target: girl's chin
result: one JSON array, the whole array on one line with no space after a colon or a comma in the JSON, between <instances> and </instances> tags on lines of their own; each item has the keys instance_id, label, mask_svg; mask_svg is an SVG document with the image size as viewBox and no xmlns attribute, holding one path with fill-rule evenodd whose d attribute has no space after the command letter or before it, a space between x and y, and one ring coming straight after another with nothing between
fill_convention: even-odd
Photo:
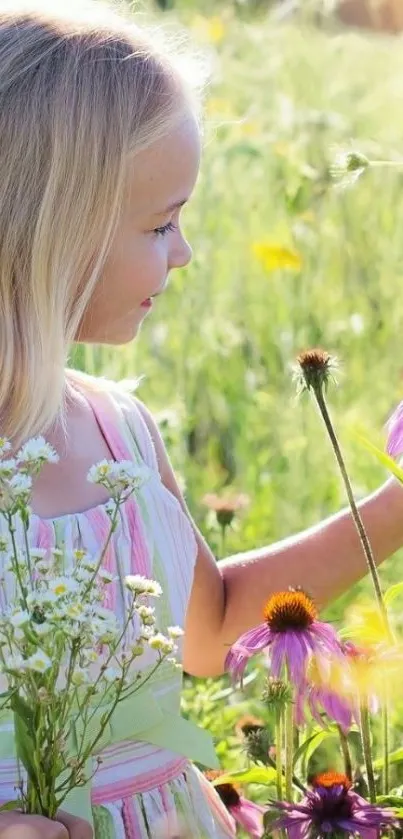
<instances>
[{"instance_id":1,"label":"girl's chin","mask_svg":"<svg viewBox=\"0 0 403 839\"><path fill-rule=\"evenodd\" d=\"M127 316L124 322L117 324L113 330L109 324L109 329L91 331L90 329L82 330L76 338L74 343L100 344L115 346L123 345L131 342L137 335L147 314L148 309L141 307L136 313L132 313L131 320Z\"/></svg>"}]
</instances>

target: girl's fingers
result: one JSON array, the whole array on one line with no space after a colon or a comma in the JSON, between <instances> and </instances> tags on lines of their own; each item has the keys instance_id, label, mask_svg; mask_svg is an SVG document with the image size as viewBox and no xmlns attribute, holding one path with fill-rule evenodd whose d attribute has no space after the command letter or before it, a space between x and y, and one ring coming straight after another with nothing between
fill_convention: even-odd
<instances>
[{"instance_id":1,"label":"girl's fingers","mask_svg":"<svg viewBox=\"0 0 403 839\"><path fill-rule=\"evenodd\" d=\"M57 821L67 828L69 839L94 839L94 834L91 825L86 821L61 810L57 814Z\"/></svg>"}]
</instances>

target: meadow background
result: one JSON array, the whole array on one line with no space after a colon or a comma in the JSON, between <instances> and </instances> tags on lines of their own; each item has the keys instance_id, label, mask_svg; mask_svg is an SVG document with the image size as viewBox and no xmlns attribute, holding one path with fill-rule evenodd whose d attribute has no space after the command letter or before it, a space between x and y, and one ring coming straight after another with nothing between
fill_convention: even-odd
<instances>
[{"instance_id":1,"label":"meadow background","mask_svg":"<svg viewBox=\"0 0 403 839\"><path fill-rule=\"evenodd\" d=\"M319 521L345 506L345 496L322 425L311 399L296 398L289 367L299 349L320 345L338 356L343 366L338 387L329 390L329 403L358 498L372 491L388 477L384 471L355 441L351 431L360 429L375 443L383 445L385 420L403 395L403 170L376 170L363 177L353 190L335 191L329 170L337 148L356 147L373 158L403 158L403 45L400 38L344 30L328 17L315 26L307 4L290 22L275 21L270 4L177 0L174 9L163 13L151 2L137 7L143 17L190 32L191 42L209 58L213 72L206 92L204 160L194 200L183 212L184 227L195 252L191 266L172 275L169 291L159 299L137 342L119 349L77 347L71 363L114 378L145 377L137 393L158 418L173 464L181 477L192 514L218 557L222 548L215 517L201 502L206 492L219 492L226 486L250 496L250 504L227 534L226 554L272 543ZM253 680L244 696L230 691L226 678L215 680L187 680L183 709L216 734L223 765L241 768L246 759L233 726L241 712L262 712ZM329 608L325 617L340 622L347 607L362 602L370 588L365 580ZM381 569L384 585L401 579L403 555L401 551ZM396 724L393 737L399 745L402 733ZM303 568L296 584L304 585Z\"/></svg>"}]
</instances>

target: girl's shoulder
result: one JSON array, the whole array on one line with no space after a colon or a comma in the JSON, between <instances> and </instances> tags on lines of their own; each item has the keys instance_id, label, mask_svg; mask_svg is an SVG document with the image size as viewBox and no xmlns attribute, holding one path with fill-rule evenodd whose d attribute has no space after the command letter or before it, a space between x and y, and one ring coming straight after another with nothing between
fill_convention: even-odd
<instances>
[{"instance_id":1,"label":"girl's shoulder","mask_svg":"<svg viewBox=\"0 0 403 839\"><path fill-rule=\"evenodd\" d=\"M109 419L117 424L122 424L134 440L145 462L153 469L158 470L158 464L150 424L154 422L150 413L143 402L134 394L143 378L133 379L126 379L117 381L101 376L90 375L81 371L69 368L66 372L67 377L73 387L78 387L81 393L96 405L97 413L103 413L109 415Z\"/></svg>"}]
</instances>

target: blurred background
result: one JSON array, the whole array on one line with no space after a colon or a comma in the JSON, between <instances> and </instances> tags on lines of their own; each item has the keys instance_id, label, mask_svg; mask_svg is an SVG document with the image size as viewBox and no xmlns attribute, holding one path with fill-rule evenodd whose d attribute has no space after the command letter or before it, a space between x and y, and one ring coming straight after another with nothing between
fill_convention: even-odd
<instances>
[{"instance_id":1,"label":"blurred background","mask_svg":"<svg viewBox=\"0 0 403 839\"><path fill-rule=\"evenodd\" d=\"M207 58L211 70L205 96L205 134L202 170L195 195L183 214L184 228L195 253L190 267L173 275L168 292L160 298L135 344L119 348L77 346L71 363L114 378L144 378L137 394L156 415L174 465L182 481L190 509L218 557L273 542L319 521L344 506L346 499L322 423L310 398L296 398L289 367L299 350L319 345L340 358L339 386L329 389L329 405L344 451L357 499L377 488L388 475L354 439L353 430L361 430L376 444L384 445L384 421L403 396L403 168L371 170L351 189L335 189L330 170L338 149L356 148L373 159L403 159L403 2L399 0L299 0L150 0L128 5L143 18L186 33L192 46ZM227 689L208 680L185 693L185 706L203 723L224 733L233 722L227 707L224 727L215 699ZM218 499L202 502L206 493L220 495L224 490L250 498L224 534L214 511ZM327 617L338 624L347 608L362 602L370 588L366 580L328 609ZM402 578L402 551L383 566L383 585ZM303 570L295 584L304 585Z\"/></svg>"}]
</instances>

